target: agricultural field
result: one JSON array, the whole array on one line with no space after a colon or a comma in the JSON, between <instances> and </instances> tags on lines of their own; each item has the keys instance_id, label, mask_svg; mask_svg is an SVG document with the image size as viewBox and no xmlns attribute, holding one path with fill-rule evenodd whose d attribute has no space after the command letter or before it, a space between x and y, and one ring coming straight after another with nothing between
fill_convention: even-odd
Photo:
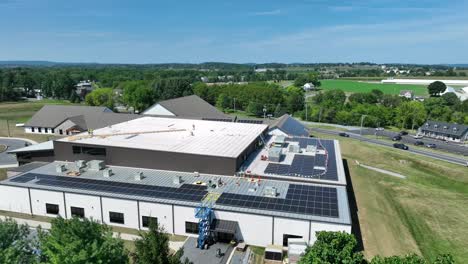
<instances>
[{"instance_id":1,"label":"agricultural field","mask_svg":"<svg viewBox=\"0 0 468 264\"><path fill-rule=\"evenodd\" d=\"M402 90L413 90L415 95L422 96L428 95L427 92L427 87L423 85L412 85L390 84L382 84L377 81L375 83L358 81L348 80L321 80L322 85L321 85L320 89L325 90L330 90L335 89L342 90L347 93L368 92L372 91L374 89L380 90L386 94L392 94L397 95Z\"/></svg>"},{"instance_id":2,"label":"agricultural field","mask_svg":"<svg viewBox=\"0 0 468 264\"><path fill-rule=\"evenodd\" d=\"M468 207L468 177L467 168L441 161L419 156L402 151L368 144L357 140L340 138L340 142L343 156L347 160L358 208L358 216L365 256L370 258L376 255L402 255L413 252L433 261L437 254L449 253L453 255L457 263L463 263L468 257L468 242L466 238L468 234ZM356 161L368 165L398 173L408 177L405 179L397 178L366 169L357 165ZM328 138L332 136L318 134L317 136Z\"/></svg>"}]
</instances>

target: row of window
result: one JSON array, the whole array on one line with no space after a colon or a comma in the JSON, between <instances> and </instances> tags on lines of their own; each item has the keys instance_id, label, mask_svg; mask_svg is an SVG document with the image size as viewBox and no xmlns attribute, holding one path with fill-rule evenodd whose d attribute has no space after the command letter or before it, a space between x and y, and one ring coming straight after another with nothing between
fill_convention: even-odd
<instances>
[{"instance_id":1,"label":"row of window","mask_svg":"<svg viewBox=\"0 0 468 264\"><path fill-rule=\"evenodd\" d=\"M42 133L43 128L44 129L44 133L49 133L49 129L52 134L56 133L54 128L46 128L36 127L38 128L34 127L31 127L31 132L35 133L37 129L38 134L39 133ZM64 134L64 132L62 129L59 129L59 134L62 135ZM67 131L65 131L65 134L68 135L69 135L69 132Z\"/></svg>"},{"instance_id":2,"label":"row of window","mask_svg":"<svg viewBox=\"0 0 468 264\"><path fill-rule=\"evenodd\" d=\"M91 147L77 146L73 146L72 148L73 154L84 154L96 156L106 156L106 150L105 148Z\"/></svg>"},{"instance_id":3,"label":"row of window","mask_svg":"<svg viewBox=\"0 0 468 264\"><path fill-rule=\"evenodd\" d=\"M124 224L125 224L125 221L124 214L119 212L109 212L109 220L111 223ZM84 218L85 216L85 212L84 208L70 206L71 216L73 217ZM49 214L58 215L59 213L59 205L46 203L46 213ZM157 224L157 217L146 216L142 216L142 227L149 227L150 223L154 221L155 224Z\"/></svg>"}]
</instances>

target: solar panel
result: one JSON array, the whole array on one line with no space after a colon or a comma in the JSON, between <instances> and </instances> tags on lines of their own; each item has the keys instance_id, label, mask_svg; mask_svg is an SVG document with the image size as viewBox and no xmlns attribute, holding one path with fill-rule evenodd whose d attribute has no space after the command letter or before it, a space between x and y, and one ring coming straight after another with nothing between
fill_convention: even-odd
<instances>
[{"instance_id":1,"label":"solar panel","mask_svg":"<svg viewBox=\"0 0 468 264\"><path fill-rule=\"evenodd\" d=\"M232 119L228 119L216 118L202 118L202 120L210 121L225 122L232 122Z\"/></svg>"},{"instance_id":2,"label":"solar panel","mask_svg":"<svg viewBox=\"0 0 468 264\"><path fill-rule=\"evenodd\" d=\"M243 123L258 124L263 124L263 120L247 119L240 119L236 121L239 123Z\"/></svg>"},{"instance_id":3,"label":"solar panel","mask_svg":"<svg viewBox=\"0 0 468 264\"><path fill-rule=\"evenodd\" d=\"M227 193L223 193L216 202L216 204L230 206L247 208L252 209L267 210L292 213L339 218L338 208L337 189L331 187L313 186L290 184L288 190L287 194L285 199L246 195Z\"/></svg>"},{"instance_id":4,"label":"solar panel","mask_svg":"<svg viewBox=\"0 0 468 264\"><path fill-rule=\"evenodd\" d=\"M200 201L207 193L206 186L193 185L189 184L183 184L178 188L129 183L81 178L75 178L63 176L58 176L30 173L9 180L13 182L24 183L37 179L36 185L50 186L64 188L70 188L77 189L100 192L104 192L128 195L143 196L153 198L159 198L192 201Z\"/></svg>"}]
</instances>

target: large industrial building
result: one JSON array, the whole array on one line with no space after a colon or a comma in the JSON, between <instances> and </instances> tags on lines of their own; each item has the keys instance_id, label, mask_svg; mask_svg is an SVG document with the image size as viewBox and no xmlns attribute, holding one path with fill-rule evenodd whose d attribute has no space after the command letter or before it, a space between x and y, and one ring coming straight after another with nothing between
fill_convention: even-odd
<instances>
[{"instance_id":1,"label":"large industrial building","mask_svg":"<svg viewBox=\"0 0 468 264\"><path fill-rule=\"evenodd\" d=\"M147 116L95 130L91 133L84 133L63 138L53 142L55 161L19 173L0 183L0 210L51 217L87 217L109 225L137 229L146 229L151 219L155 220L169 233L198 237L198 245L204 245L213 241L228 241L235 239L253 245L261 246L274 245L287 246L290 238L300 238L307 242L315 241L315 231L338 231L351 232L351 221L344 170L338 141L268 134L268 126L262 124L227 122L173 118L163 118Z\"/></svg>"}]
</instances>

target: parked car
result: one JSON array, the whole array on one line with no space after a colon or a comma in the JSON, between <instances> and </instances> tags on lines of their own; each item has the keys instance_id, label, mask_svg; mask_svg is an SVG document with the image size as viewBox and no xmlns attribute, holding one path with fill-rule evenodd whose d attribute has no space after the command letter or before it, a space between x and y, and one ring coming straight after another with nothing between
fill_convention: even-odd
<instances>
[{"instance_id":1,"label":"parked car","mask_svg":"<svg viewBox=\"0 0 468 264\"><path fill-rule=\"evenodd\" d=\"M416 146L423 146L424 144L424 142L422 141L417 141L413 144Z\"/></svg>"},{"instance_id":2,"label":"parked car","mask_svg":"<svg viewBox=\"0 0 468 264\"><path fill-rule=\"evenodd\" d=\"M400 133L399 134L403 136L406 135L408 135L408 132L406 131L400 131Z\"/></svg>"},{"instance_id":3,"label":"parked car","mask_svg":"<svg viewBox=\"0 0 468 264\"><path fill-rule=\"evenodd\" d=\"M395 148L406 150L410 149L407 147L409 146L404 145L406 144L398 143L394 143L393 146Z\"/></svg>"},{"instance_id":4,"label":"parked car","mask_svg":"<svg viewBox=\"0 0 468 264\"><path fill-rule=\"evenodd\" d=\"M414 136L413 137L413 138L418 139L420 139L424 137L421 135L416 135Z\"/></svg>"},{"instance_id":5,"label":"parked car","mask_svg":"<svg viewBox=\"0 0 468 264\"><path fill-rule=\"evenodd\" d=\"M339 133L339 136L344 137L349 137L349 134L345 133L346 132L343 132Z\"/></svg>"},{"instance_id":6,"label":"parked car","mask_svg":"<svg viewBox=\"0 0 468 264\"><path fill-rule=\"evenodd\" d=\"M432 143L430 143L425 146L428 148L436 148L436 144Z\"/></svg>"},{"instance_id":7,"label":"parked car","mask_svg":"<svg viewBox=\"0 0 468 264\"><path fill-rule=\"evenodd\" d=\"M402 139L403 138L399 135L397 135L393 137L392 140L393 141L398 141Z\"/></svg>"},{"instance_id":8,"label":"parked car","mask_svg":"<svg viewBox=\"0 0 468 264\"><path fill-rule=\"evenodd\" d=\"M384 128L382 127L378 127L374 130L379 131L384 131Z\"/></svg>"}]
</instances>

